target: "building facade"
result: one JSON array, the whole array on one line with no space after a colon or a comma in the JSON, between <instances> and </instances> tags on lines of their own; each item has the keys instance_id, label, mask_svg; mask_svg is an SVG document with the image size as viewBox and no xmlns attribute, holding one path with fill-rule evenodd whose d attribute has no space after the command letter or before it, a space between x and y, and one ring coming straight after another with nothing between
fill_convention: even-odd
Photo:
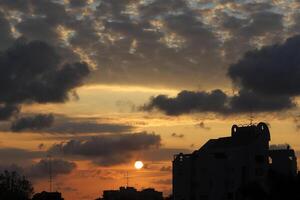
<instances>
[{"instance_id":1,"label":"building facade","mask_svg":"<svg viewBox=\"0 0 300 200\"><path fill-rule=\"evenodd\" d=\"M282 173L286 173L294 175L297 173L297 164L295 155L292 149L282 148L269 150L270 134L268 127L264 122L257 125L241 126L233 125L231 131L231 136L210 140L199 149L190 154L179 154L174 156L173 165L173 190L174 200L234 200L238 199L239 191L242 186L253 181L257 182L263 186L266 185L268 171L271 169Z\"/></svg>"}]
</instances>

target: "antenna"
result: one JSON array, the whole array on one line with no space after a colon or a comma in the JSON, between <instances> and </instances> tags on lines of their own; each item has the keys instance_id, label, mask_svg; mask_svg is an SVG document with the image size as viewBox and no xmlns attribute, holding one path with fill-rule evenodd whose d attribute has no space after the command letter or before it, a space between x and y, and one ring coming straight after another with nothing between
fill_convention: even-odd
<instances>
[{"instance_id":1,"label":"antenna","mask_svg":"<svg viewBox=\"0 0 300 200\"><path fill-rule=\"evenodd\" d=\"M250 125L253 125L254 117L253 111L253 107L251 106L250 106L250 117L249 115L250 121Z\"/></svg>"},{"instance_id":2,"label":"antenna","mask_svg":"<svg viewBox=\"0 0 300 200\"><path fill-rule=\"evenodd\" d=\"M128 171L126 171L126 188L128 188L129 184L129 178Z\"/></svg>"},{"instance_id":3,"label":"antenna","mask_svg":"<svg viewBox=\"0 0 300 200\"><path fill-rule=\"evenodd\" d=\"M49 190L51 194L52 191L52 156L50 155L46 156L48 157L49 171Z\"/></svg>"}]
</instances>

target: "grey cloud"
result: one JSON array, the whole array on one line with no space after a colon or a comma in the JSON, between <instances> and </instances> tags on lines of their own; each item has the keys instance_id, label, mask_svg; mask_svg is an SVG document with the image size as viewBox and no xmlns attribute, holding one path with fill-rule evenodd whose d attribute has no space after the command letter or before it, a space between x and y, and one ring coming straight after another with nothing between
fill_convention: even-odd
<instances>
[{"instance_id":1,"label":"grey cloud","mask_svg":"<svg viewBox=\"0 0 300 200\"><path fill-rule=\"evenodd\" d=\"M298 64L299 60L300 42L300 36L294 36L282 44L278 44L261 48L263 49L250 51L244 55L244 57L238 62L230 66L228 73L230 77L239 87L259 93L273 95L285 95L292 96L300 94L300 68Z\"/></svg>"},{"instance_id":2,"label":"grey cloud","mask_svg":"<svg viewBox=\"0 0 300 200\"><path fill-rule=\"evenodd\" d=\"M12 131L20 133L23 132L29 132L42 134L46 133L56 135L82 135L95 134L118 133L127 133L135 129L135 127L131 125L119 123L115 123L101 122L101 117L100 119L94 118L89 118L71 117L63 115L57 114L31 114L21 114L14 120L9 124L4 122L0 124L0 131ZM3 119L7 119L7 116L11 116L11 112L8 112L5 116L3 111ZM9 107L5 107L6 110Z\"/></svg>"},{"instance_id":3,"label":"grey cloud","mask_svg":"<svg viewBox=\"0 0 300 200\"><path fill-rule=\"evenodd\" d=\"M42 114L39 114L34 116L28 117L22 117L18 119L12 123L11 130L17 132L25 130L39 130L50 127L54 122L54 116L50 114L46 115Z\"/></svg>"},{"instance_id":4,"label":"grey cloud","mask_svg":"<svg viewBox=\"0 0 300 200\"><path fill-rule=\"evenodd\" d=\"M185 113L189 113L197 111L202 112L225 112L225 105L228 99L226 94L220 90L215 90L209 93L205 92L201 92L183 91L178 94L176 98L171 98L165 95L160 95L152 98L149 103L143 106L142 110L150 111L156 108L163 111L168 115L179 115Z\"/></svg>"},{"instance_id":5,"label":"grey cloud","mask_svg":"<svg viewBox=\"0 0 300 200\"><path fill-rule=\"evenodd\" d=\"M0 172L5 170L10 171L15 171L24 175L32 179L38 179L49 178L50 162L48 159L42 159L38 161L38 162L25 165L15 164L6 164L0 163ZM70 161L59 159L52 159L51 162L52 176L57 177L55 176L69 174L74 170L75 170L77 166L76 163Z\"/></svg>"},{"instance_id":6,"label":"grey cloud","mask_svg":"<svg viewBox=\"0 0 300 200\"><path fill-rule=\"evenodd\" d=\"M183 91L173 98L163 95L159 95L150 99L150 102L141 108L147 111L157 109L162 111L168 115L175 115L186 114L196 112L212 112L222 114L234 114L250 112L265 112L280 111L295 108L296 104L293 97L300 94L299 86L300 84L300 69L298 66L299 58L300 36L294 36L282 44L278 44L264 47L262 49L250 51L245 54L243 58L236 63L231 65L228 71L228 75L239 90L237 94L230 96L219 90L215 90L211 92L203 92Z\"/></svg>"},{"instance_id":7,"label":"grey cloud","mask_svg":"<svg viewBox=\"0 0 300 200\"><path fill-rule=\"evenodd\" d=\"M51 159L51 163L50 162L50 160L48 159L41 159L39 162L35 163L28 168L28 172L27 172L30 177L37 178L44 178L49 177L49 170L50 164L51 164L51 168L52 174L54 177L59 175L68 174L72 172L76 167L76 164L73 162L65 160L59 159Z\"/></svg>"},{"instance_id":8,"label":"grey cloud","mask_svg":"<svg viewBox=\"0 0 300 200\"><path fill-rule=\"evenodd\" d=\"M32 151L23 149L13 148L0 148L0 164L3 165L8 165L14 163L22 165L27 163L31 161L30 160L42 157L43 155L44 157L45 152L41 151Z\"/></svg>"},{"instance_id":9,"label":"grey cloud","mask_svg":"<svg viewBox=\"0 0 300 200\"><path fill-rule=\"evenodd\" d=\"M68 156L77 156L89 158L92 158L96 164L107 166L110 165L123 163L128 162L131 157L135 152L148 149L154 148L159 146L161 139L159 135L151 134L143 132L145 133L124 134L120 135L112 135L92 137L86 140L71 140L64 143L56 144L52 146L48 151L55 154L62 154Z\"/></svg>"},{"instance_id":10,"label":"grey cloud","mask_svg":"<svg viewBox=\"0 0 300 200\"><path fill-rule=\"evenodd\" d=\"M79 59L78 55L72 51L76 48L84 49L84 53L97 65L98 69L93 72L89 80L94 83L117 84L141 84L149 86L162 86L193 89L199 85L203 88L219 85L227 86L229 83L226 76L227 65L238 60L244 52L257 47L256 43L263 45L280 41L288 35L294 34L296 30L286 30L283 18L283 13L278 11L277 5L269 3L230 1L217 1L208 8L202 5L207 5L208 1L202 1L195 6L191 6L189 1L181 0L157 0L146 2L131 0L120 1L116 0L104 0L83 14L79 7L84 7L87 1L77 0L71 0L69 4L50 0L13 1L1 0L0 4L7 16L17 9L19 19L10 24L23 36L31 40L37 39L48 42L64 53L62 56L68 60ZM0 21L5 36L1 37L0 43L10 40L7 18ZM57 29L60 25L72 31L67 41L63 41ZM224 10L211 8L229 2L231 6ZM222 42L223 31L227 31L231 37ZM128 7L132 7L137 10L128 12ZM161 28L153 25L155 19ZM213 20L208 22L206 19Z\"/></svg>"},{"instance_id":11,"label":"grey cloud","mask_svg":"<svg viewBox=\"0 0 300 200\"><path fill-rule=\"evenodd\" d=\"M152 97L148 103L141 107L141 110L147 111L151 111L156 109L163 112L167 115L175 116L184 114L199 113L206 113L210 112L225 115L238 114L250 112L268 112L284 110L290 109L295 107L296 105L290 97L286 96L280 96L275 98L271 96L257 94L257 93L246 91L241 90L238 94L233 96L229 96L220 90L215 90L211 92L182 91L174 98L163 95Z\"/></svg>"},{"instance_id":12,"label":"grey cloud","mask_svg":"<svg viewBox=\"0 0 300 200\"><path fill-rule=\"evenodd\" d=\"M70 0L69 3L70 6L74 8L83 7L87 4L87 1L85 0Z\"/></svg>"},{"instance_id":13,"label":"grey cloud","mask_svg":"<svg viewBox=\"0 0 300 200\"><path fill-rule=\"evenodd\" d=\"M69 93L82 84L85 77L89 74L90 70L86 63L72 63L74 64L64 63L63 61L53 47L44 42L38 41L27 42L22 40L19 40L10 48L0 54L0 103L5 106L14 105L18 105L24 103L51 103L66 102L69 98Z\"/></svg>"},{"instance_id":14,"label":"grey cloud","mask_svg":"<svg viewBox=\"0 0 300 200\"><path fill-rule=\"evenodd\" d=\"M13 39L11 31L11 28L9 23L2 11L0 11L0 25L1 29L0 34L0 50L3 50L7 48L12 44L14 39Z\"/></svg>"},{"instance_id":15,"label":"grey cloud","mask_svg":"<svg viewBox=\"0 0 300 200\"><path fill-rule=\"evenodd\" d=\"M19 107L16 105L5 104L1 105L0 103L0 121L3 120L5 120L19 113Z\"/></svg>"}]
</instances>

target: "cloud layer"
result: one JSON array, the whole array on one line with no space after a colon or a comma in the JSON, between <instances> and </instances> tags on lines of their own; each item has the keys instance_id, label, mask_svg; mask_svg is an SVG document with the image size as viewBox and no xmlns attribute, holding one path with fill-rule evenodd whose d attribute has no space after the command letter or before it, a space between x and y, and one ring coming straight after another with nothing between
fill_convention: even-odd
<instances>
[{"instance_id":1,"label":"cloud layer","mask_svg":"<svg viewBox=\"0 0 300 200\"><path fill-rule=\"evenodd\" d=\"M70 1L36 0L13 1L3 0L0 4L1 9L0 16L1 32L0 49L4 50L11 46L15 38L24 37L31 41L38 40L50 43L68 60L83 60L97 68L92 75L91 81L97 83L118 84L164 85L169 87L186 88L196 88L199 84L203 87L226 83L226 70L229 63L233 63L240 59L245 52L252 49L283 40L299 32L299 10L299 2L282 1L278 2L266 1L217 1L157 0L150 1L138 0L125 0L121 2L113 0L90 1L74 0Z\"/></svg>"},{"instance_id":2,"label":"cloud layer","mask_svg":"<svg viewBox=\"0 0 300 200\"><path fill-rule=\"evenodd\" d=\"M95 164L106 166L114 165L129 162L131 158L136 152L153 148L156 148L160 146L161 139L159 135L152 134L144 132L144 133L123 134L119 135L112 135L92 137L88 139L84 140L70 140L66 142L58 144L53 145L49 150L50 153L55 154L69 156L73 156L89 158L93 160Z\"/></svg>"},{"instance_id":3,"label":"cloud layer","mask_svg":"<svg viewBox=\"0 0 300 200\"><path fill-rule=\"evenodd\" d=\"M285 110L297 107L293 97L299 96L300 75L299 58L300 36L294 36L283 43L264 47L258 50L249 51L236 63L229 67L228 74L232 80L235 87L239 90L237 94L230 96L220 90L214 90L210 92L202 91L198 92L192 91L182 91L176 97L172 98L165 95L159 95L151 99L149 103L143 106L142 109L148 111L155 109L161 110L168 115L177 115L198 112L210 112L222 114L235 114L249 112L268 112Z\"/></svg>"}]
</instances>

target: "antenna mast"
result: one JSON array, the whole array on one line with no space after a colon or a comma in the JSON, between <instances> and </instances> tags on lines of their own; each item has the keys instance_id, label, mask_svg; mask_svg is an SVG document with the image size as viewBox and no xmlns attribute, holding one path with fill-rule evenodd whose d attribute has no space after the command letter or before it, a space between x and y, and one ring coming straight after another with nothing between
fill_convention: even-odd
<instances>
[{"instance_id":1,"label":"antenna mast","mask_svg":"<svg viewBox=\"0 0 300 200\"><path fill-rule=\"evenodd\" d=\"M126 188L128 188L129 182L129 178L128 171L126 171Z\"/></svg>"},{"instance_id":2,"label":"antenna mast","mask_svg":"<svg viewBox=\"0 0 300 200\"><path fill-rule=\"evenodd\" d=\"M46 156L48 157L49 171L49 191L52 192L52 156L50 155Z\"/></svg>"}]
</instances>

